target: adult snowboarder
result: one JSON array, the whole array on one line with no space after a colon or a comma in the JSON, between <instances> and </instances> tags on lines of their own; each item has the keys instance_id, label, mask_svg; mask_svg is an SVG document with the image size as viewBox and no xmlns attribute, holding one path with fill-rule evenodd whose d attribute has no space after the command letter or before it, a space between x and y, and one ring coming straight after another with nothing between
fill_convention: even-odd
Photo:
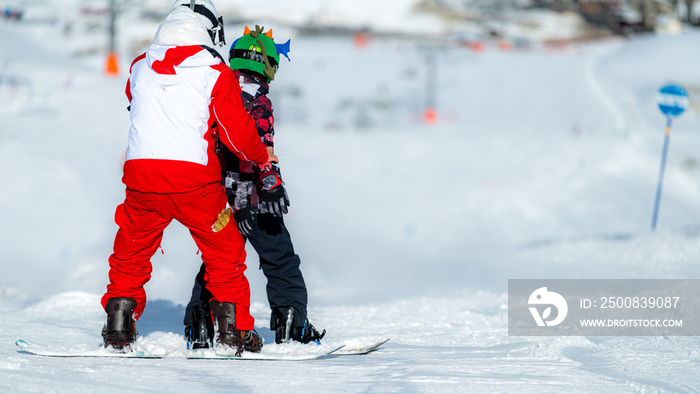
<instances>
[{"instance_id":1,"label":"adult snowboarder","mask_svg":"<svg viewBox=\"0 0 700 394\"><path fill-rule=\"evenodd\" d=\"M292 340L304 343L320 340L326 332L320 333L307 320L307 290L300 268L300 257L295 253L289 232L284 224L283 215L288 212L289 202L278 166L272 163L255 166L231 153L227 146L220 144L220 155L224 167L222 175L230 205L235 208L234 218L241 233L251 244L259 255L261 268L268 281L267 294L271 309L270 328L275 331L275 341L279 343ZM266 33L257 25L254 31L246 30L243 36L236 40L230 48L229 59L242 91L241 96L245 107L255 120L259 136L271 154L274 148L274 128L273 105L268 97L269 83L274 79L281 53L288 57L289 42L280 45L274 42L271 30ZM184 320L186 337L191 348L208 347L213 330L209 316L208 300L212 296L205 287L206 281L206 267L202 266L195 282Z\"/></svg>"},{"instance_id":2,"label":"adult snowboarder","mask_svg":"<svg viewBox=\"0 0 700 394\"><path fill-rule=\"evenodd\" d=\"M161 243L164 230L174 218L187 227L202 253L207 290L212 294L210 307L217 330L216 343L232 348L238 354L244 350L259 351L263 343L254 330L254 320L249 311L250 293L246 276L244 241L235 225L226 225L231 214L221 182L221 169L215 150L215 136L231 152L245 162L267 167L273 158L259 139L254 120L244 109L236 76L211 45L224 45L223 22L210 0L179 0L174 3L164 22L160 25L148 50L133 62L126 90L130 105L131 124L123 178L126 188L126 200L116 209L115 220L119 227L110 259L109 284L101 302L108 315L103 334L105 347L123 348L132 345L137 334L135 326L147 303L143 286L151 278L151 258Z\"/></svg>"}]
</instances>

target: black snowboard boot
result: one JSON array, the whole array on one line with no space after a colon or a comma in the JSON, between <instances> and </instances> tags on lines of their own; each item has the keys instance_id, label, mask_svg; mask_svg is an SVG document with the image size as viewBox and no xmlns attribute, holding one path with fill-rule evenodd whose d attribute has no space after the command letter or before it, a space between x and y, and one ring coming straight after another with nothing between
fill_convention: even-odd
<instances>
[{"instance_id":1,"label":"black snowboard boot","mask_svg":"<svg viewBox=\"0 0 700 394\"><path fill-rule=\"evenodd\" d=\"M281 308L274 310L272 316L271 327L275 332L275 342L280 343L287 342L291 340L306 344L313 341L319 343L321 339L325 336L326 331L319 333L311 323L306 318L302 325L294 324L294 308Z\"/></svg>"},{"instance_id":2,"label":"black snowboard boot","mask_svg":"<svg viewBox=\"0 0 700 394\"><path fill-rule=\"evenodd\" d=\"M194 326L186 326L185 331L185 336L187 340L187 345L188 349L197 349L210 348L214 332L211 316L199 310L195 310L193 313L193 318Z\"/></svg>"},{"instance_id":3,"label":"black snowboard boot","mask_svg":"<svg viewBox=\"0 0 700 394\"><path fill-rule=\"evenodd\" d=\"M107 319L107 323L103 328L102 333L105 348L110 346L116 349L122 350L126 347L130 347L134 342L137 335L133 313L136 307L136 302L134 299L121 297L109 299L106 305Z\"/></svg>"}]
</instances>

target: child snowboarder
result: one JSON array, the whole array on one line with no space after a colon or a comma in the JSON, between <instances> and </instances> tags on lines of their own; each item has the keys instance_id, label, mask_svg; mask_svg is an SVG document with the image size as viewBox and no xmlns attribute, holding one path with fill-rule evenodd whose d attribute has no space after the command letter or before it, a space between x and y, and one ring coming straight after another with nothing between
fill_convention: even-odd
<instances>
[{"instance_id":1,"label":"child snowboarder","mask_svg":"<svg viewBox=\"0 0 700 394\"><path fill-rule=\"evenodd\" d=\"M307 319L307 291L300 267L300 258L294 251L290 235L284 224L283 215L288 212L289 201L283 184L278 166L269 162L262 166L256 166L235 156L225 145L219 144L219 155L222 162L222 177L230 205L234 208L234 218L241 233L251 244L259 255L261 268L267 279L267 295L271 310L270 328L275 331L275 342L280 343L291 340L306 343L322 339L326 332L319 333ZM263 28L257 26L253 32L246 27L244 34L232 44L229 54L230 66L233 70L241 87L241 98L245 108L255 120L258 133L270 154L274 155L274 129L273 106L267 95L270 81L274 80L281 54L288 58L289 42L280 45L274 42L271 30L263 34ZM190 348L207 348L212 338L213 328L211 324L209 305L210 293L205 287L205 267L202 266L196 278L184 320L186 337Z\"/></svg>"}]
</instances>

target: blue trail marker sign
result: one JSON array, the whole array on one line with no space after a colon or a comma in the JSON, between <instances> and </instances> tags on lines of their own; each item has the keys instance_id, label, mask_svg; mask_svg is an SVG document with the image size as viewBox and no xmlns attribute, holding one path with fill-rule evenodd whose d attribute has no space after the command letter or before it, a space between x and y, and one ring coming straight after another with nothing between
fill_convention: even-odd
<instances>
[{"instance_id":1,"label":"blue trail marker sign","mask_svg":"<svg viewBox=\"0 0 700 394\"><path fill-rule=\"evenodd\" d=\"M672 119L682 114L689 104L689 97L686 90L682 86L675 84L667 84L660 88L658 92L657 104L660 110L667 118L667 122L663 149L654 209L652 223L652 230L655 230L657 222L666 160L671 131Z\"/></svg>"},{"instance_id":2,"label":"blue trail marker sign","mask_svg":"<svg viewBox=\"0 0 700 394\"><path fill-rule=\"evenodd\" d=\"M682 86L675 84L668 84L659 89L657 101L659 108L664 115L668 117L676 117L682 114L689 104L689 97L686 90Z\"/></svg>"}]
</instances>

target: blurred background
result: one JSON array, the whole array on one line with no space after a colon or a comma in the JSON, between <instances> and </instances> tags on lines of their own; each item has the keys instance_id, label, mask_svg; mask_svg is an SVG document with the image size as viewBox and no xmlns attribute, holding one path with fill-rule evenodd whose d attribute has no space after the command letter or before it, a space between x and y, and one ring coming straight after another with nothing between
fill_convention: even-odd
<instances>
[{"instance_id":1,"label":"blurred background","mask_svg":"<svg viewBox=\"0 0 700 394\"><path fill-rule=\"evenodd\" d=\"M263 1L214 0L225 22L228 45L243 34L245 25L272 28L278 44L291 39L291 62L284 59L270 91L276 114L276 148L292 204L287 220L310 292L310 305L351 304L427 295L450 295L468 290L505 293L508 278L698 278L700 219L698 108L700 45L700 1L664 0L595 1L573 0L445 0ZM107 283L107 262L116 228L113 221L114 208L124 200L121 170L129 125L125 88L130 62L146 50L173 1L26 0L0 3L0 294L38 296L75 289L101 295ZM153 280L146 286L150 298L186 303L200 261L195 244L182 226L172 223L154 260ZM650 232L665 120L656 107L656 90L668 80L684 84L692 98L689 109L674 125L658 229ZM264 280L254 250L249 247L248 270L254 300L265 303ZM217 49L228 59L228 46Z\"/></svg>"}]
</instances>

